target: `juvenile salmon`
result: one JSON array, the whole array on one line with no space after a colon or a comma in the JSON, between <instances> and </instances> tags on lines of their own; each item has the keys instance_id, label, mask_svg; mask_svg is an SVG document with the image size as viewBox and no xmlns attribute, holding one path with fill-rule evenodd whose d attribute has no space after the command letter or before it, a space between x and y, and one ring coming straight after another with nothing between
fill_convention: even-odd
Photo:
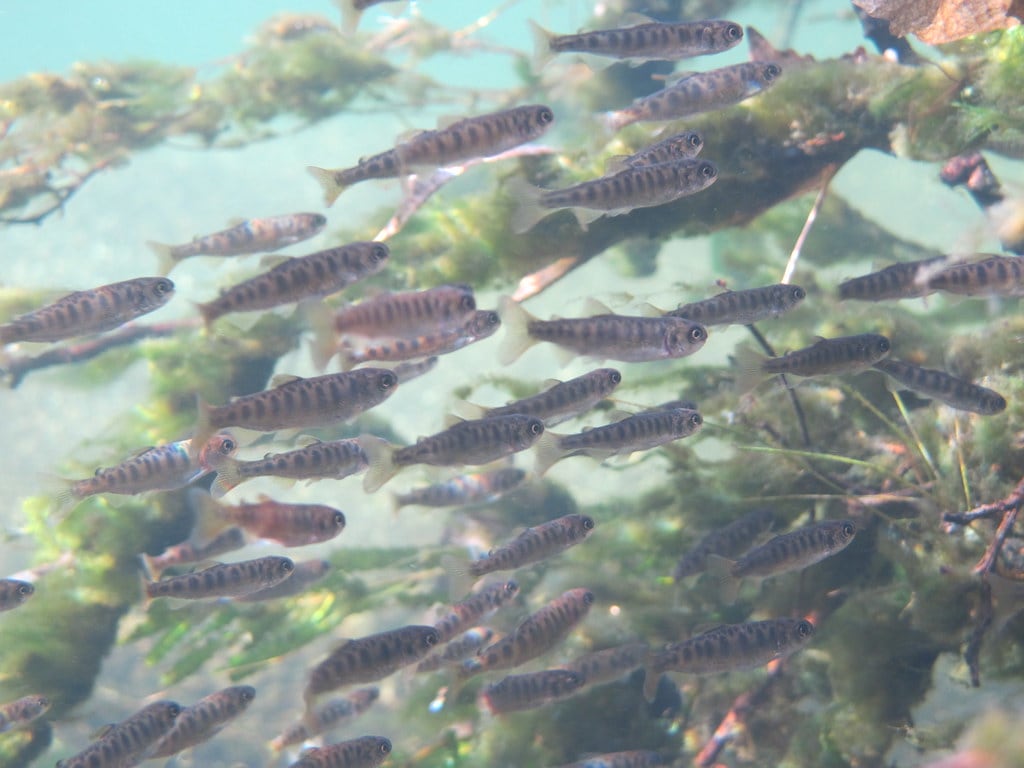
<instances>
[{"instance_id":1,"label":"juvenile salmon","mask_svg":"<svg viewBox=\"0 0 1024 768\"><path fill-rule=\"evenodd\" d=\"M147 759L169 757L212 738L232 720L244 713L255 697L256 691L252 686L243 685L226 688L205 697L193 705L182 709L173 726L146 754Z\"/></svg>"},{"instance_id":2,"label":"juvenile salmon","mask_svg":"<svg viewBox=\"0 0 1024 768\"><path fill-rule=\"evenodd\" d=\"M213 497L220 498L243 481L257 477L270 476L294 479L341 479L365 470L368 466L367 458L356 439L344 439L335 441L316 441L297 449L275 454L268 454L261 459L247 461L221 456L215 457L210 463L217 473L211 491Z\"/></svg>"},{"instance_id":3,"label":"juvenile salmon","mask_svg":"<svg viewBox=\"0 0 1024 768\"><path fill-rule=\"evenodd\" d=\"M771 528L775 516L769 509L757 509L745 515L721 529L713 531L700 540L695 547L681 557L674 569L673 580L678 583L690 576L703 572L707 567L708 556L717 555L723 557L731 557L744 551L762 534Z\"/></svg>"},{"instance_id":4,"label":"juvenile salmon","mask_svg":"<svg viewBox=\"0 0 1024 768\"><path fill-rule=\"evenodd\" d=\"M252 560L216 565L206 569L154 582L144 581L146 597L150 599L165 597L190 600L239 596L275 585L290 577L294 569L294 562L287 557L269 556Z\"/></svg>"},{"instance_id":5,"label":"juvenile salmon","mask_svg":"<svg viewBox=\"0 0 1024 768\"><path fill-rule=\"evenodd\" d=\"M764 379L775 375L784 374L806 377L845 373L855 373L865 370L887 356L891 350L891 343L886 337L876 334L861 334L830 339L820 338L811 346L772 358L760 354L748 345L741 345L737 350L736 356L738 371L736 382L737 390L742 393L752 390Z\"/></svg>"},{"instance_id":6,"label":"juvenile salmon","mask_svg":"<svg viewBox=\"0 0 1024 768\"><path fill-rule=\"evenodd\" d=\"M570 696L580 689L583 683L582 679L577 673L562 669L552 669L518 675L510 675L495 683L484 686L479 695L481 704L492 714L498 714L533 709Z\"/></svg>"},{"instance_id":7,"label":"juvenile salmon","mask_svg":"<svg viewBox=\"0 0 1024 768\"><path fill-rule=\"evenodd\" d=\"M622 381L622 375L617 369L601 368L564 382L553 382L539 394L498 407L484 408L468 404L459 407L461 412L474 418L515 414L516 413L534 416L544 421L546 427L552 426L589 410L612 393Z\"/></svg>"},{"instance_id":8,"label":"juvenile salmon","mask_svg":"<svg viewBox=\"0 0 1024 768\"><path fill-rule=\"evenodd\" d=\"M680 317L707 325L751 324L764 319L777 317L794 308L806 298L806 292L799 286L783 284L779 284L759 288L735 291L727 291L705 300L682 305L677 309L666 313L667 316Z\"/></svg>"},{"instance_id":9,"label":"juvenile salmon","mask_svg":"<svg viewBox=\"0 0 1024 768\"><path fill-rule=\"evenodd\" d=\"M276 752L286 747L301 743L313 737L351 720L369 709L379 698L379 690L376 686L356 690L344 697L332 700L311 714L308 724L305 719L291 726L271 742L271 748Z\"/></svg>"},{"instance_id":10,"label":"juvenile salmon","mask_svg":"<svg viewBox=\"0 0 1024 768\"><path fill-rule=\"evenodd\" d=\"M403 494L395 494L393 498L395 511L407 506L445 507L462 506L491 502L521 485L528 474L523 470L512 467L508 467L482 473L461 475L444 482L412 490Z\"/></svg>"},{"instance_id":11,"label":"juvenile salmon","mask_svg":"<svg viewBox=\"0 0 1024 768\"><path fill-rule=\"evenodd\" d=\"M904 386L925 396L942 402L957 410L963 410L984 415L994 415L1003 412L1007 405L1006 399L999 393L939 370L924 368L891 358L887 358L878 362L873 366Z\"/></svg>"},{"instance_id":12,"label":"juvenile salmon","mask_svg":"<svg viewBox=\"0 0 1024 768\"><path fill-rule=\"evenodd\" d=\"M929 274L948 261L945 256L895 264L883 269L845 281L839 285L838 292L841 300L880 301L923 297L934 292L920 277Z\"/></svg>"}]
</instances>

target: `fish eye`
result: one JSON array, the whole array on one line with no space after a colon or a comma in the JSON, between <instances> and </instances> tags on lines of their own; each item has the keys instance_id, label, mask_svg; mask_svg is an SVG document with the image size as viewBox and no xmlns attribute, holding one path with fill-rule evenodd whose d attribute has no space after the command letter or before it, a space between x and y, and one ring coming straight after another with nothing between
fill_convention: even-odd
<instances>
[{"instance_id":1,"label":"fish eye","mask_svg":"<svg viewBox=\"0 0 1024 768\"><path fill-rule=\"evenodd\" d=\"M341 511L337 511L334 517L334 524L339 527L344 527L346 524L346 520L345 516Z\"/></svg>"},{"instance_id":2,"label":"fish eye","mask_svg":"<svg viewBox=\"0 0 1024 768\"><path fill-rule=\"evenodd\" d=\"M474 296L471 294L467 294L460 299L459 306L466 311L471 311L476 309L476 304Z\"/></svg>"},{"instance_id":3,"label":"fish eye","mask_svg":"<svg viewBox=\"0 0 1024 768\"><path fill-rule=\"evenodd\" d=\"M691 327L687 333L687 337L689 341L694 343L706 340L707 336L707 332L705 328L699 324L695 326Z\"/></svg>"},{"instance_id":4,"label":"fish eye","mask_svg":"<svg viewBox=\"0 0 1024 768\"><path fill-rule=\"evenodd\" d=\"M284 572L291 573L294 569L294 564L292 560L286 558L281 561L280 567Z\"/></svg>"},{"instance_id":5,"label":"fish eye","mask_svg":"<svg viewBox=\"0 0 1024 768\"><path fill-rule=\"evenodd\" d=\"M689 422L691 426L696 427L702 425L703 421L701 414L697 413L692 413L689 418Z\"/></svg>"},{"instance_id":6,"label":"fish eye","mask_svg":"<svg viewBox=\"0 0 1024 768\"><path fill-rule=\"evenodd\" d=\"M530 433L534 435L538 435L542 434L544 430L544 426L542 422L538 420L531 420L529 427Z\"/></svg>"},{"instance_id":7,"label":"fish eye","mask_svg":"<svg viewBox=\"0 0 1024 768\"><path fill-rule=\"evenodd\" d=\"M223 455L227 455L231 453L236 449L236 445L234 439L226 438L221 441L219 452L223 454Z\"/></svg>"},{"instance_id":8,"label":"fish eye","mask_svg":"<svg viewBox=\"0 0 1024 768\"><path fill-rule=\"evenodd\" d=\"M609 378L612 383L616 385L620 383L622 379L620 371L614 370L610 372Z\"/></svg>"},{"instance_id":9,"label":"fish eye","mask_svg":"<svg viewBox=\"0 0 1024 768\"><path fill-rule=\"evenodd\" d=\"M773 80L781 74L781 68L772 62L764 67L763 72L763 76L766 81L770 81Z\"/></svg>"},{"instance_id":10,"label":"fish eye","mask_svg":"<svg viewBox=\"0 0 1024 768\"><path fill-rule=\"evenodd\" d=\"M695 149L703 145L703 140L700 134L696 133L691 133L687 140L688 145L693 149Z\"/></svg>"},{"instance_id":11,"label":"fish eye","mask_svg":"<svg viewBox=\"0 0 1024 768\"><path fill-rule=\"evenodd\" d=\"M588 591L583 594L583 601L585 605L589 605L593 604L595 598L593 592Z\"/></svg>"},{"instance_id":12,"label":"fish eye","mask_svg":"<svg viewBox=\"0 0 1024 768\"><path fill-rule=\"evenodd\" d=\"M173 718L177 718L180 713L181 713L182 709L180 705L176 703L170 703L167 708L168 714Z\"/></svg>"},{"instance_id":13,"label":"fish eye","mask_svg":"<svg viewBox=\"0 0 1024 768\"><path fill-rule=\"evenodd\" d=\"M537 119L540 124L545 125L553 122L554 118L552 110L546 107L542 107L537 114Z\"/></svg>"},{"instance_id":14,"label":"fish eye","mask_svg":"<svg viewBox=\"0 0 1024 768\"><path fill-rule=\"evenodd\" d=\"M314 214L311 220L314 226L319 227L326 225L327 221L326 216L319 214Z\"/></svg>"},{"instance_id":15,"label":"fish eye","mask_svg":"<svg viewBox=\"0 0 1024 768\"><path fill-rule=\"evenodd\" d=\"M590 516L585 516L582 521L582 527L586 530L592 530L595 525L594 521Z\"/></svg>"},{"instance_id":16,"label":"fish eye","mask_svg":"<svg viewBox=\"0 0 1024 768\"><path fill-rule=\"evenodd\" d=\"M374 246L372 252L372 260L375 262L379 262L387 259L390 254L388 247L384 245L379 244Z\"/></svg>"},{"instance_id":17,"label":"fish eye","mask_svg":"<svg viewBox=\"0 0 1024 768\"><path fill-rule=\"evenodd\" d=\"M247 686L243 688L241 693L241 697L244 702L252 701L255 697L255 690L252 686Z\"/></svg>"},{"instance_id":18,"label":"fish eye","mask_svg":"<svg viewBox=\"0 0 1024 768\"><path fill-rule=\"evenodd\" d=\"M801 620L797 626L797 635L803 639L810 637L814 632L814 626L808 620Z\"/></svg>"},{"instance_id":19,"label":"fish eye","mask_svg":"<svg viewBox=\"0 0 1024 768\"><path fill-rule=\"evenodd\" d=\"M883 337L884 338L879 339L877 347L880 352L887 352L891 350L891 345L888 339Z\"/></svg>"},{"instance_id":20,"label":"fish eye","mask_svg":"<svg viewBox=\"0 0 1024 768\"><path fill-rule=\"evenodd\" d=\"M383 739L378 745L378 751L382 754L389 754L392 750L392 745L389 739Z\"/></svg>"},{"instance_id":21,"label":"fish eye","mask_svg":"<svg viewBox=\"0 0 1024 768\"><path fill-rule=\"evenodd\" d=\"M427 646L432 646L437 644L440 640L439 634L436 630L432 630L432 631L425 634L424 639L424 644Z\"/></svg>"},{"instance_id":22,"label":"fish eye","mask_svg":"<svg viewBox=\"0 0 1024 768\"><path fill-rule=\"evenodd\" d=\"M397 377L392 371L388 371L380 375L378 384L381 390L387 390L397 385L398 381Z\"/></svg>"},{"instance_id":23,"label":"fish eye","mask_svg":"<svg viewBox=\"0 0 1024 768\"><path fill-rule=\"evenodd\" d=\"M505 585L505 591L508 593L513 593L518 592L519 586L517 582L513 580L509 580Z\"/></svg>"},{"instance_id":24,"label":"fish eye","mask_svg":"<svg viewBox=\"0 0 1024 768\"><path fill-rule=\"evenodd\" d=\"M725 30L725 38L730 41L734 41L742 39L743 35L742 29L737 24L729 24Z\"/></svg>"},{"instance_id":25,"label":"fish eye","mask_svg":"<svg viewBox=\"0 0 1024 768\"><path fill-rule=\"evenodd\" d=\"M717 171L714 165L708 162L706 162L701 164L700 170L700 174L705 178L713 178L717 175Z\"/></svg>"},{"instance_id":26,"label":"fish eye","mask_svg":"<svg viewBox=\"0 0 1024 768\"><path fill-rule=\"evenodd\" d=\"M796 300L802 300L806 298L806 294L805 290L801 287L797 286L793 286L791 290L791 296Z\"/></svg>"},{"instance_id":27,"label":"fish eye","mask_svg":"<svg viewBox=\"0 0 1024 768\"><path fill-rule=\"evenodd\" d=\"M843 524L842 529L843 534L847 537L853 537L856 531L855 525L852 522L848 521Z\"/></svg>"},{"instance_id":28,"label":"fish eye","mask_svg":"<svg viewBox=\"0 0 1024 768\"><path fill-rule=\"evenodd\" d=\"M20 596L27 597L34 593L34 586L29 583L20 584L17 591Z\"/></svg>"},{"instance_id":29,"label":"fish eye","mask_svg":"<svg viewBox=\"0 0 1024 768\"><path fill-rule=\"evenodd\" d=\"M173 292L174 288L174 285L172 281L168 279L160 279L155 285L154 289L157 294L160 295L167 293Z\"/></svg>"}]
</instances>

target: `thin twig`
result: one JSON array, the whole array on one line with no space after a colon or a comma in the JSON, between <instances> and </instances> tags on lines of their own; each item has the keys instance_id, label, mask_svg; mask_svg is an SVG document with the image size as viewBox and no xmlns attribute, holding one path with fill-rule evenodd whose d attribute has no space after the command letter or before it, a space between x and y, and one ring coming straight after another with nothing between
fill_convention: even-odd
<instances>
[{"instance_id":1,"label":"thin twig","mask_svg":"<svg viewBox=\"0 0 1024 768\"><path fill-rule=\"evenodd\" d=\"M811 447L811 441L804 412L793 388L791 388L785 374L781 374L780 377L788 393L797 416L805 447ZM767 354L772 357L777 356L774 350L767 340L753 324L747 324L746 327L758 343Z\"/></svg>"},{"instance_id":2,"label":"thin twig","mask_svg":"<svg viewBox=\"0 0 1024 768\"><path fill-rule=\"evenodd\" d=\"M981 584L980 600L976 613L976 622L964 652L964 658L970 672L972 687L980 687L980 655L981 647L984 637L994 620L994 615L991 586L987 579L983 578Z\"/></svg>"},{"instance_id":3,"label":"thin twig","mask_svg":"<svg viewBox=\"0 0 1024 768\"><path fill-rule=\"evenodd\" d=\"M788 285L792 279L804 244L811 230L826 196L829 185L837 170L837 166L826 168L821 187L799 235L790 254L784 273L780 282Z\"/></svg>"}]
</instances>

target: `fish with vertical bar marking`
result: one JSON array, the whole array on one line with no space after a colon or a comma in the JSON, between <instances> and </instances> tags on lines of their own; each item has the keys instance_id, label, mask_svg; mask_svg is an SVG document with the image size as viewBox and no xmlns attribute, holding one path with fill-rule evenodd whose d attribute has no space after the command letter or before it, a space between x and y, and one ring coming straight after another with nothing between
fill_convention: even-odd
<instances>
[{"instance_id":1,"label":"fish with vertical bar marking","mask_svg":"<svg viewBox=\"0 0 1024 768\"><path fill-rule=\"evenodd\" d=\"M583 760L561 766L558 768L651 768L668 764L658 753L651 751L625 751L592 756Z\"/></svg>"},{"instance_id":2,"label":"fish with vertical bar marking","mask_svg":"<svg viewBox=\"0 0 1024 768\"><path fill-rule=\"evenodd\" d=\"M169 757L212 738L232 720L243 714L254 699L256 692L253 687L246 685L225 688L203 698L193 705L182 709L173 726L146 754L146 759Z\"/></svg>"},{"instance_id":3,"label":"fish with vertical bar marking","mask_svg":"<svg viewBox=\"0 0 1024 768\"><path fill-rule=\"evenodd\" d=\"M18 607L31 598L35 591L35 587L32 583L16 579L5 578L0 580L0 612L11 610Z\"/></svg>"},{"instance_id":4,"label":"fish with vertical bar marking","mask_svg":"<svg viewBox=\"0 0 1024 768\"><path fill-rule=\"evenodd\" d=\"M240 527L230 527L207 541L192 539L166 549L161 555L155 556L142 555L148 574L158 577L167 568L179 565L213 559L219 555L239 549L246 545L245 533Z\"/></svg>"},{"instance_id":5,"label":"fish with vertical bar marking","mask_svg":"<svg viewBox=\"0 0 1024 768\"><path fill-rule=\"evenodd\" d=\"M157 581L143 581L145 594L149 600L165 597L190 600L240 596L278 584L291 576L294 570L294 562L286 557L268 556L251 560L217 565L198 571Z\"/></svg>"},{"instance_id":6,"label":"fish with vertical bar marking","mask_svg":"<svg viewBox=\"0 0 1024 768\"><path fill-rule=\"evenodd\" d=\"M703 572L707 567L707 559L709 555L718 555L724 557L731 557L744 551L762 534L770 529L774 521L774 515L770 509L757 509L720 529L711 532L703 538L688 552L681 556L673 571L673 579L677 584L690 576Z\"/></svg>"},{"instance_id":7,"label":"fish with vertical bar marking","mask_svg":"<svg viewBox=\"0 0 1024 768\"><path fill-rule=\"evenodd\" d=\"M457 476L444 482L412 490L406 493L393 495L394 509L396 513L405 506L445 507L462 506L492 502L521 485L526 477L526 471L513 467L507 467L487 472Z\"/></svg>"},{"instance_id":8,"label":"fish with vertical bar marking","mask_svg":"<svg viewBox=\"0 0 1024 768\"><path fill-rule=\"evenodd\" d=\"M433 624L439 635L439 643L446 643L472 625L495 612L503 605L514 599L519 594L519 584L511 580L506 582L491 585L453 605Z\"/></svg>"},{"instance_id":9,"label":"fish with vertical bar marking","mask_svg":"<svg viewBox=\"0 0 1024 768\"><path fill-rule=\"evenodd\" d=\"M0 706L0 734L24 727L47 712L51 705L47 697L39 695L29 695Z\"/></svg>"},{"instance_id":10,"label":"fish with vertical bar marking","mask_svg":"<svg viewBox=\"0 0 1024 768\"><path fill-rule=\"evenodd\" d=\"M565 382L554 381L539 394L498 407L488 408L467 404L459 406L459 410L468 417L477 418L518 413L534 416L543 420L547 428L589 410L612 393L622 381L621 372L612 368L600 368Z\"/></svg>"},{"instance_id":11,"label":"fish with vertical bar marking","mask_svg":"<svg viewBox=\"0 0 1024 768\"><path fill-rule=\"evenodd\" d=\"M387 759L391 752L393 746L388 738L374 736L365 736L322 747L314 747L302 752L298 761L291 764L290 768L372 768L379 765Z\"/></svg>"},{"instance_id":12,"label":"fish with vertical bar marking","mask_svg":"<svg viewBox=\"0 0 1024 768\"><path fill-rule=\"evenodd\" d=\"M484 686L479 695L480 704L492 714L496 714L533 709L572 695L582 687L583 681L580 675L569 670L559 669L552 669L523 674L507 676L498 682Z\"/></svg>"},{"instance_id":13,"label":"fish with vertical bar marking","mask_svg":"<svg viewBox=\"0 0 1024 768\"><path fill-rule=\"evenodd\" d=\"M924 277L928 289L965 296L1024 296L1024 262L1018 257L990 256L977 262L954 264L930 273Z\"/></svg>"},{"instance_id":14,"label":"fish with vertical bar marking","mask_svg":"<svg viewBox=\"0 0 1024 768\"><path fill-rule=\"evenodd\" d=\"M284 747L301 743L315 736L330 730L339 725L354 719L367 710L378 700L380 692L376 686L356 690L344 697L333 699L313 713L308 724L305 720L294 724L273 740L270 746L275 751L281 751Z\"/></svg>"},{"instance_id":15,"label":"fish with vertical bar marking","mask_svg":"<svg viewBox=\"0 0 1024 768\"><path fill-rule=\"evenodd\" d=\"M416 673L425 673L435 671L444 667L456 664L476 654L493 640L495 633L491 629L484 627L475 627L452 639L440 650L423 660L416 668Z\"/></svg>"},{"instance_id":16,"label":"fish with vertical bar marking","mask_svg":"<svg viewBox=\"0 0 1024 768\"><path fill-rule=\"evenodd\" d=\"M182 709L180 705L171 701L155 701L125 720L113 725L98 739L77 755L57 762L55 768L125 768L145 759L153 745L172 728Z\"/></svg>"},{"instance_id":17,"label":"fish with vertical bar marking","mask_svg":"<svg viewBox=\"0 0 1024 768\"><path fill-rule=\"evenodd\" d=\"M839 285L838 292L840 300L882 301L924 297L935 291L921 282L918 277L932 273L947 263L948 259L943 256L921 260L899 263L865 275L847 280Z\"/></svg>"},{"instance_id":18,"label":"fish with vertical bar marking","mask_svg":"<svg viewBox=\"0 0 1024 768\"><path fill-rule=\"evenodd\" d=\"M705 145L703 137L698 131L687 130L672 135L667 138L639 150L631 155L610 157L606 165L606 171L612 173L630 167L634 168L668 163L698 156Z\"/></svg>"},{"instance_id":19,"label":"fish with vertical bar marking","mask_svg":"<svg viewBox=\"0 0 1024 768\"><path fill-rule=\"evenodd\" d=\"M737 372L736 385L738 392L745 393L756 387L763 379L782 374L804 377L846 373L857 373L869 368L891 352L891 343L887 337L876 334L861 334L829 339L819 338L814 344L778 357L770 357L760 354L748 344L741 344L736 351Z\"/></svg>"},{"instance_id":20,"label":"fish with vertical bar marking","mask_svg":"<svg viewBox=\"0 0 1024 768\"><path fill-rule=\"evenodd\" d=\"M799 286L784 284L779 284L759 288L734 291L726 291L708 299L683 305L674 310L667 312L666 316L686 318L706 325L752 324L764 319L777 317L794 308L806 298L806 292Z\"/></svg>"},{"instance_id":21,"label":"fish with vertical bar marking","mask_svg":"<svg viewBox=\"0 0 1024 768\"><path fill-rule=\"evenodd\" d=\"M309 587L326 576L332 568L327 560L312 560L295 564L292 575L280 583L235 598L235 602L260 602L290 597L301 594Z\"/></svg>"},{"instance_id":22,"label":"fish with vertical bar marking","mask_svg":"<svg viewBox=\"0 0 1024 768\"><path fill-rule=\"evenodd\" d=\"M875 363L874 368L882 372L900 384L920 394L944 403L955 409L968 411L984 415L993 415L1003 412L1007 405L1006 399L998 392L959 378L940 370L924 368L890 357Z\"/></svg>"},{"instance_id":23,"label":"fish with vertical bar marking","mask_svg":"<svg viewBox=\"0 0 1024 768\"><path fill-rule=\"evenodd\" d=\"M648 643L634 642L586 654L562 666L580 675L583 686L592 686L616 680L641 667L645 662L649 649Z\"/></svg>"},{"instance_id":24,"label":"fish with vertical bar marking","mask_svg":"<svg viewBox=\"0 0 1024 768\"><path fill-rule=\"evenodd\" d=\"M219 503L202 490L194 494L200 527L210 531L216 531L227 526L238 526L256 538L273 540L286 547L296 547L320 543L335 538L345 529L346 521L344 513L330 506L318 504L295 504L278 502L263 494L258 497L258 502L233 505Z\"/></svg>"}]
</instances>

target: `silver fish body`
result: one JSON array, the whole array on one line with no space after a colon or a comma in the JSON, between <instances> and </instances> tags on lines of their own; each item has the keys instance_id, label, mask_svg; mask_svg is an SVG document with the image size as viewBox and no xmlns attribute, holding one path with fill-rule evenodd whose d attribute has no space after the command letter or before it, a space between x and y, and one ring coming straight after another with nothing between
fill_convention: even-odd
<instances>
[{"instance_id":1,"label":"silver fish body","mask_svg":"<svg viewBox=\"0 0 1024 768\"><path fill-rule=\"evenodd\" d=\"M807 296L803 288L793 285L779 284L755 289L724 292L706 300L686 304L665 314L669 316L686 318L706 325L751 324L764 319L777 317L794 308Z\"/></svg>"},{"instance_id":2,"label":"silver fish body","mask_svg":"<svg viewBox=\"0 0 1024 768\"><path fill-rule=\"evenodd\" d=\"M916 366L890 357L879 361L873 366L904 386L921 394L944 403L955 409L968 411L984 415L994 415L1003 412L1007 405L1006 399L998 392L954 376L943 371Z\"/></svg>"},{"instance_id":3,"label":"silver fish body","mask_svg":"<svg viewBox=\"0 0 1024 768\"><path fill-rule=\"evenodd\" d=\"M721 19L678 23L649 22L616 29L596 30L564 35L550 35L540 30L549 53L575 52L639 62L661 60L674 61L726 51L740 43L743 38L743 27L733 22Z\"/></svg>"}]
</instances>

